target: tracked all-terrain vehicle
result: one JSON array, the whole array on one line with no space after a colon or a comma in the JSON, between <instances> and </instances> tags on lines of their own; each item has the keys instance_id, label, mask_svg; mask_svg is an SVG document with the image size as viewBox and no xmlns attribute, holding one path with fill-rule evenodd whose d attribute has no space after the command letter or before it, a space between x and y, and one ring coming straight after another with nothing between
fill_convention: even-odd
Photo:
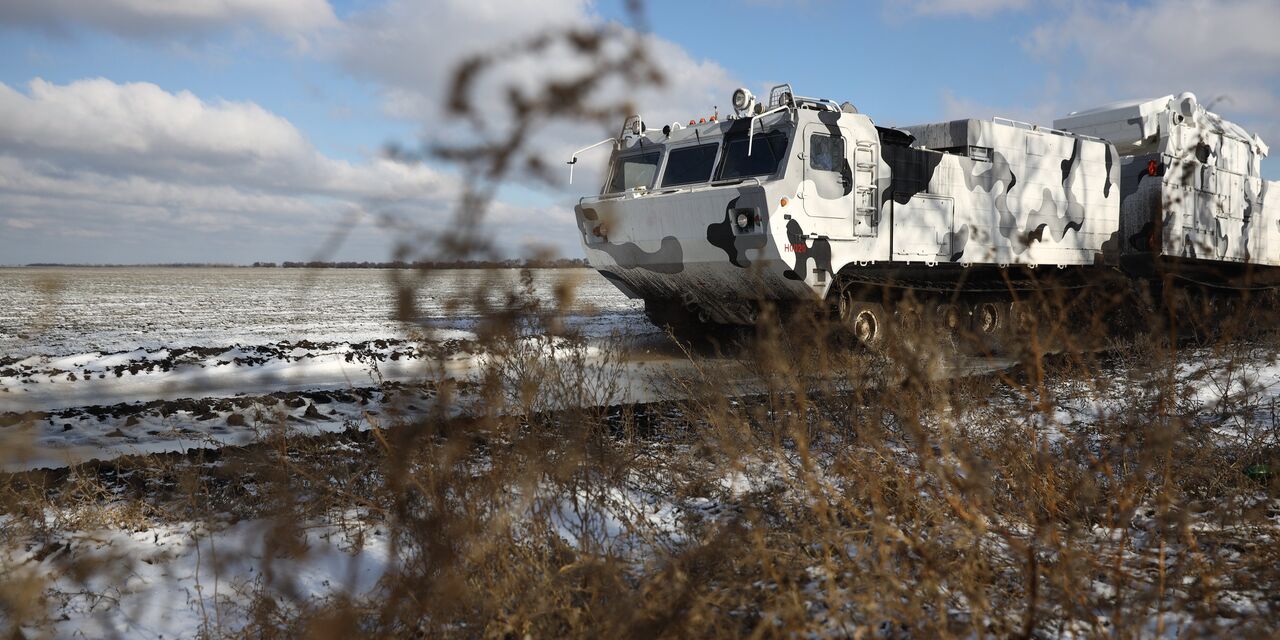
<instances>
[{"instance_id":1,"label":"tracked all-terrain vehicle","mask_svg":"<svg viewBox=\"0 0 1280 640\"><path fill-rule=\"evenodd\" d=\"M965 327L987 334L1015 324L1028 312L1017 292L1046 284L1085 288L1105 274L1161 284L1171 275L1216 288L1270 286L1280 265L1280 195L1267 197L1277 186L1260 179L1260 160L1268 152L1261 140L1202 108L1191 94L1114 105L1070 115L1049 128L1003 119L971 119L899 128L880 127L850 104L799 96L782 84L761 105L743 88L734 93L734 115L648 129L639 115L629 118L612 144L613 151L601 193L582 199L575 210L587 258L597 270L630 297L643 299L649 317L660 325L752 324L763 304L785 306L824 301L851 323L860 339L874 342L895 319L894 300L909 297L916 309L950 328Z\"/></svg>"}]
</instances>

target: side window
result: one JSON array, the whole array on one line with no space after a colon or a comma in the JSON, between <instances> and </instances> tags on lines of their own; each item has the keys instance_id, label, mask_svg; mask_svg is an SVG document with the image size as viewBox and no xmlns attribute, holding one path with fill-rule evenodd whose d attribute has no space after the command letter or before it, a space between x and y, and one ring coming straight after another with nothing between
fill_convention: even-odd
<instances>
[{"instance_id":1,"label":"side window","mask_svg":"<svg viewBox=\"0 0 1280 640\"><path fill-rule=\"evenodd\" d=\"M810 168L817 170L838 172L842 170L845 154L843 137L836 137L820 134L811 134L810 139L810 151L809 164Z\"/></svg>"}]
</instances>

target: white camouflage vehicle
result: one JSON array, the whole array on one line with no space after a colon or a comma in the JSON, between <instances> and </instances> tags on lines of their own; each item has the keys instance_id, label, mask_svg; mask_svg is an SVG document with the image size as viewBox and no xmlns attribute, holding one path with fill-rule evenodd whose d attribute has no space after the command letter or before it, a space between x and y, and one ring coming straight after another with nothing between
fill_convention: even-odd
<instances>
[{"instance_id":1,"label":"white camouflage vehicle","mask_svg":"<svg viewBox=\"0 0 1280 640\"><path fill-rule=\"evenodd\" d=\"M639 115L628 119L614 145L602 193L581 200L575 211L588 262L628 296L642 299L653 322L674 327L701 323L752 324L762 302L786 305L826 300L851 322L862 340L875 341L893 317L892 292L911 291L950 327L969 326L982 333L1000 331L1024 312L1010 293L1032 281L1089 283L1099 271L1134 265L1134 277L1150 277L1153 267L1167 266L1280 265L1280 202L1267 202L1268 183L1260 180L1259 161L1267 150L1262 141L1201 108L1189 94L1077 113L1047 128L1009 120L960 120L895 129L880 127L850 104L794 95L789 85L779 85L761 105L743 88L733 95L734 116L648 130ZM1164 205L1172 191L1187 195L1173 208Z\"/></svg>"}]
</instances>

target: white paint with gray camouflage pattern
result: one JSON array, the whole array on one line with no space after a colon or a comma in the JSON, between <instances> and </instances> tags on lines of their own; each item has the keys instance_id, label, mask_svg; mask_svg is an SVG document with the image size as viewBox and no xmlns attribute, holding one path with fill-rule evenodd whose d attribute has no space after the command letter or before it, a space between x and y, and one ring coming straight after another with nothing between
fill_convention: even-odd
<instances>
[{"instance_id":1,"label":"white paint with gray camouflage pattern","mask_svg":"<svg viewBox=\"0 0 1280 640\"><path fill-rule=\"evenodd\" d=\"M1202 107L1191 93L1148 100L1124 102L1076 113L1055 121L1055 127L1108 138L1122 155L1122 251L1126 254L1145 254L1157 248L1166 256L1230 263L1280 265L1280 197L1267 198L1267 193L1279 193L1276 183L1261 179L1261 161L1269 151L1263 140Z\"/></svg>"},{"instance_id":2,"label":"white paint with gray camouflage pattern","mask_svg":"<svg viewBox=\"0 0 1280 640\"><path fill-rule=\"evenodd\" d=\"M781 159L774 173L718 181L732 146L748 139L748 118L624 134L617 143L602 194L582 200L575 210L588 261L627 294L657 304L682 304L718 322L750 322L754 300L822 300L839 274L905 264L950 269L979 265L1039 265L1071 267L1117 263L1121 251L1133 251L1134 221L1150 213L1136 204L1154 190L1171 191L1171 175L1192 163L1184 152L1202 142L1212 149L1211 163L1198 163L1190 191L1206 194L1165 210L1165 253L1280 263L1279 205L1266 202L1265 193L1275 188L1258 179L1258 162L1266 146L1211 114L1172 127L1168 109L1145 108L1161 133L1150 146L1117 145L1089 135L1100 127L1083 126L1081 118L1058 123L1060 129L1076 126L1075 133L1000 120L963 120L893 129L879 128L864 114L804 101L755 121L752 155L777 151ZM690 158L701 145L715 168L702 179L670 188L662 186L672 168L671 152ZM634 173L641 184L612 194L610 188L621 159L656 153L660 164ZM1158 151L1166 168L1163 182L1138 179L1136 162ZM736 224L740 213L750 220L745 228Z\"/></svg>"}]
</instances>

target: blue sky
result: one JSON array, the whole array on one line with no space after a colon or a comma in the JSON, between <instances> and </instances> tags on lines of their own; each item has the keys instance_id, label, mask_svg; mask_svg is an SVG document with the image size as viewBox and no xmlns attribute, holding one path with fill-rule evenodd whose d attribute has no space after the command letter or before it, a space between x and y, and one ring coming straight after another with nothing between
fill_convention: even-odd
<instances>
[{"instance_id":1,"label":"blue sky","mask_svg":"<svg viewBox=\"0 0 1280 640\"><path fill-rule=\"evenodd\" d=\"M407 146L473 140L467 127L444 116L440 107L449 72L462 56L508 46L544 29L628 21L621 2L474 0L235 0L174 3L158 0L11 0L0 7L0 243L0 265L34 262L244 262L314 258L384 260L405 232L386 223L388 215L430 233L448 225L460 182L458 167L436 160L409 167L379 157L388 141ZM601 100L632 97L653 120L708 115L715 104L726 110L732 88L742 84L759 93L775 82L791 82L800 93L851 101L880 123L902 125L949 118L1005 116L1048 124L1055 116L1115 100L1193 90L1206 102L1225 95L1216 110L1280 145L1280 45L1272 35L1280 23L1280 8L1272 1L1117 3L1019 0L908 0L900 2L777 2L648 2L644 9L659 64L669 71L667 85L631 96L626 87L610 87ZM596 181L589 156L573 188L516 176L500 189L488 223L500 250L513 256L538 245L578 257L570 205ZM606 133L599 125L562 123L535 134L551 165ZM565 62L553 55L501 72L525 79L556 72ZM336 230L346 231L336 251L319 253ZM1280 179L1280 160L1266 160L1263 174Z\"/></svg>"}]
</instances>

